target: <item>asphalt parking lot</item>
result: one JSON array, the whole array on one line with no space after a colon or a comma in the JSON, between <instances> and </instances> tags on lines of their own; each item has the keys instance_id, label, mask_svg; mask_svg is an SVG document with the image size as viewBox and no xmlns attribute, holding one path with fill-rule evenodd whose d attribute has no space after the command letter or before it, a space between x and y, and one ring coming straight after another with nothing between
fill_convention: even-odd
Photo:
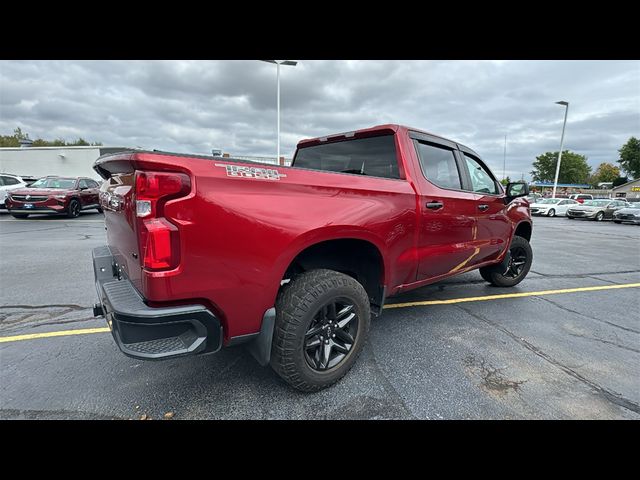
<instances>
[{"instance_id":1,"label":"asphalt parking lot","mask_svg":"<svg viewBox=\"0 0 640 480\"><path fill-rule=\"evenodd\" d=\"M533 239L534 263L528 278L512 290L489 287L476 271L391 299L383 316L373 321L369 340L357 364L340 383L317 394L302 394L291 389L268 368L260 367L244 348L226 349L215 355L146 363L121 355L101 319L92 318L91 307L95 299L90 249L106 243L101 214L86 213L75 219L41 217L19 221L0 213L0 419L52 419L162 418L169 412L177 419L640 419L640 226L551 218L535 218Z\"/></svg>"}]
</instances>

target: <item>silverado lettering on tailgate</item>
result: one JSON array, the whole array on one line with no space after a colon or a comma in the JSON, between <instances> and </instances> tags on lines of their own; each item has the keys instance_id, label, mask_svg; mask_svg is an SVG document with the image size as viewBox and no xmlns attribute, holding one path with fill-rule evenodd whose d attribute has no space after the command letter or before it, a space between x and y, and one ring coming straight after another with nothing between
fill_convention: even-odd
<instances>
[{"instance_id":1,"label":"silverado lettering on tailgate","mask_svg":"<svg viewBox=\"0 0 640 480\"><path fill-rule=\"evenodd\" d=\"M268 180L278 180L282 177L286 177L286 174L281 174L275 169L242 166L222 164L215 164L216 167L222 167L226 168L227 176L233 177L252 178Z\"/></svg>"}]
</instances>

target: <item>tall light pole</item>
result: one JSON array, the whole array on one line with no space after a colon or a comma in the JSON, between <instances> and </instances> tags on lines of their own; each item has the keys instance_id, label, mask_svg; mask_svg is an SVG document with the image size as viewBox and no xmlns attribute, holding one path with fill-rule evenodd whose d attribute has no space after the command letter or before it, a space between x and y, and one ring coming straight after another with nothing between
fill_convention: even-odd
<instances>
[{"instance_id":1,"label":"tall light pole","mask_svg":"<svg viewBox=\"0 0 640 480\"><path fill-rule=\"evenodd\" d=\"M507 179L506 178L505 173L506 175L506 159L507 139L507 135L505 134L504 146L503 165L503 180Z\"/></svg>"},{"instance_id":2,"label":"tall light pole","mask_svg":"<svg viewBox=\"0 0 640 480\"><path fill-rule=\"evenodd\" d=\"M566 107L565 111L563 127L562 131L560 149L556 169L552 198L556 198L556 192L559 174L561 161L565 131L566 124L568 111L569 102L563 101L562 100L554 103L563 105Z\"/></svg>"},{"instance_id":3,"label":"tall light pole","mask_svg":"<svg viewBox=\"0 0 640 480\"><path fill-rule=\"evenodd\" d=\"M280 65L293 66L297 65L297 61L283 60L262 60L269 63L273 63L277 65L277 159L276 161L278 165L280 161Z\"/></svg>"}]
</instances>

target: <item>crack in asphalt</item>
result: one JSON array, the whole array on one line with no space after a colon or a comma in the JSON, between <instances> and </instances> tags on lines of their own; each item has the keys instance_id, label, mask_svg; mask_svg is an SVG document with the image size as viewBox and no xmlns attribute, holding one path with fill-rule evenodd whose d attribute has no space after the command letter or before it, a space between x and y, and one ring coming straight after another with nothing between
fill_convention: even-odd
<instances>
[{"instance_id":1,"label":"crack in asphalt","mask_svg":"<svg viewBox=\"0 0 640 480\"><path fill-rule=\"evenodd\" d=\"M1 232L0 235L7 235L19 233L28 233L46 231L60 229L66 228L63 226L57 226L55 227L46 228L40 229L22 230L7 232Z\"/></svg>"},{"instance_id":2,"label":"crack in asphalt","mask_svg":"<svg viewBox=\"0 0 640 480\"><path fill-rule=\"evenodd\" d=\"M581 273L583 274L547 274L532 270L530 272L544 277L551 278L585 278L590 277L596 275L610 275L625 274L636 273L640 274L640 270L617 271L609 272ZM606 280L598 279L597 280L605 281Z\"/></svg>"},{"instance_id":3,"label":"crack in asphalt","mask_svg":"<svg viewBox=\"0 0 640 480\"><path fill-rule=\"evenodd\" d=\"M543 297L534 297L547 302L565 311L594 320L600 322L605 323L611 326L630 332L640 334L640 331L627 327L622 326L612 322L595 317L589 315L569 308L562 305L548 298Z\"/></svg>"},{"instance_id":4,"label":"crack in asphalt","mask_svg":"<svg viewBox=\"0 0 640 480\"><path fill-rule=\"evenodd\" d=\"M460 305L455 306L473 317L504 333L525 348L549 363L555 366L577 380L588 386L608 401L618 406L640 415L640 405L626 398L619 393L613 392L590 380L571 368L563 364L559 361L539 348L523 338L516 335L509 330L493 321Z\"/></svg>"},{"instance_id":5,"label":"crack in asphalt","mask_svg":"<svg viewBox=\"0 0 640 480\"><path fill-rule=\"evenodd\" d=\"M73 304L59 304L57 305L38 306L26 305L20 305L4 306L0 307L0 331L4 334L20 330L37 328L43 326L71 324L81 323L95 320L94 315L89 315L91 308ZM74 318L78 312L85 313L79 318Z\"/></svg>"},{"instance_id":6,"label":"crack in asphalt","mask_svg":"<svg viewBox=\"0 0 640 480\"><path fill-rule=\"evenodd\" d=\"M584 338L588 340L598 341L599 342L612 345L625 350L631 351L636 353L640 353L640 350L625 346L615 342L585 335L573 333L569 333L571 336Z\"/></svg>"},{"instance_id":7,"label":"crack in asphalt","mask_svg":"<svg viewBox=\"0 0 640 480\"><path fill-rule=\"evenodd\" d=\"M417 418L408 407L396 389L380 367L374 352L374 348L368 348L371 364L374 370L378 375L382 382L382 387L389 397L391 401L391 405L406 413L411 419L417 419Z\"/></svg>"},{"instance_id":8,"label":"crack in asphalt","mask_svg":"<svg viewBox=\"0 0 640 480\"><path fill-rule=\"evenodd\" d=\"M43 321L45 322L37 321L22 323L19 324L15 322L5 327L0 325L0 331L4 333L9 333L27 328L31 329L41 327L43 326L60 325L75 323L81 323L96 320L95 316L83 318L70 320Z\"/></svg>"},{"instance_id":9,"label":"crack in asphalt","mask_svg":"<svg viewBox=\"0 0 640 480\"><path fill-rule=\"evenodd\" d=\"M9 420L15 420L19 419L24 420L52 420L56 419L75 420L123 420L128 419L125 417L113 416L100 414L91 412L75 411L60 409L62 410L32 410L10 409L0 409L0 419Z\"/></svg>"},{"instance_id":10,"label":"crack in asphalt","mask_svg":"<svg viewBox=\"0 0 640 480\"><path fill-rule=\"evenodd\" d=\"M475 373L482 378L482 387L491 392L503 395L507 394L510 390L520 394L520 388L527 380L516 381L507 379L503 372L503 368L494 367L487 362L483 356L478 363L474 355L468 355L463 361L464 365L473 373Z\"/></svg>"},{"instance_id":11,"label":"crack in asphalt","mask_svg":"<svg viewBox=\"0 0 640 480\"><path fill-rule=\"evenodd\" d=\"M93 308L90 306L83 306L75 304L51 304L49 305L4 305L0 306L0 310L13 308L14 309L33 309L56 308L68 308L72 310L81 310Z\"/></svg>"}]
</instances>

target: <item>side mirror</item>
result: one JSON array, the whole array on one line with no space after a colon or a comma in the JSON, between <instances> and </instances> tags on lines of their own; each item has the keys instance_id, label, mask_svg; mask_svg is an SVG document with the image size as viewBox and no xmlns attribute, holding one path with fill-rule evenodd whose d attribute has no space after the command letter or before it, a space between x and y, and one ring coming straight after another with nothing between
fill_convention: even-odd
<instances>
[{"instance_id":1,"label":"side mirror","mask_svg":"<svg viewBox=\"0 0 640 480\"><path fill-rule=\"evenodd\" d=\"M527 183L523 182L515 182L513 183L509 183L506 188L506 199L508 203L515 198L520 197L527 196L529 193L529 187Z\"/></svg>"}]
</instances>

